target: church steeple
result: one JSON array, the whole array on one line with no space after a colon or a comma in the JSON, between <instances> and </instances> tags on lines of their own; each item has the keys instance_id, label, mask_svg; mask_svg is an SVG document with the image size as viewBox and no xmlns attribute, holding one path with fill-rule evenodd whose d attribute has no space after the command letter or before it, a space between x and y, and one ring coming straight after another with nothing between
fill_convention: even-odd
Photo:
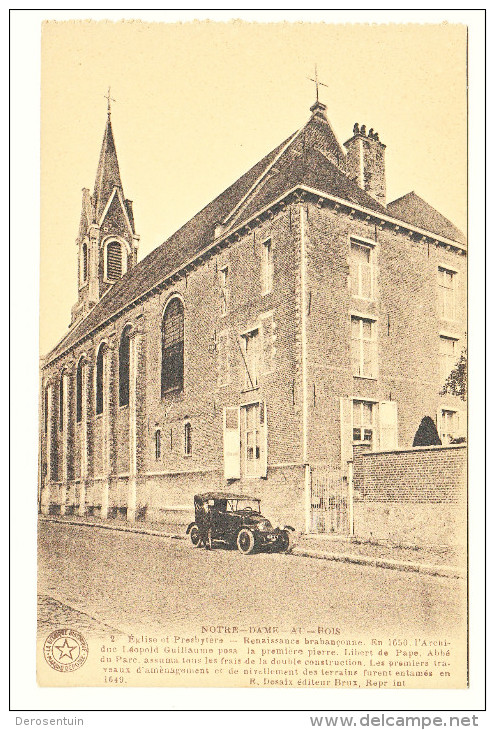
<instances>
[{"instance_id":1,"label":"church steeple","mask_svg":"<svg viewBox=\"0 0 495 730\"><path fill-rule=\"evenodd\" d=\"M95 181L93 197L95 204L95 208L97 219L102 212L114 187L118 187L122 192L122 185L118 160L111 122L110 111L107 116L107 121L104 134Z\"/></svg>"},{"instance_id":2,"label":"church steeple","mask_svg":"<svg viewBox=\"0 0 495 730\"><path fill-rule=\"evenodd\" d=\"M78 249L78 301L72 309L72 325L86 315L95 305L107 289L111 286L136 264L139 238L135 231L132 201L124 198L123 189L111 121L110 88L107 97L108 102L107 119L97 168L93 196L88 189L83 189L82 209L78 235L76 242Z\"/></svg>"}]
</instances>

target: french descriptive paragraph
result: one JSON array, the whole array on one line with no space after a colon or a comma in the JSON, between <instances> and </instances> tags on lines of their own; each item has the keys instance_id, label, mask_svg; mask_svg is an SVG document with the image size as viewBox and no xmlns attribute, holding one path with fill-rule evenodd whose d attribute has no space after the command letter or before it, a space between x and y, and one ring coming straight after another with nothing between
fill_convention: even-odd
<instances>
[{"instance_id":1,"label":"french descriptive paragraph","mask_svg":"<svg viewBox=\"0 0 495 730\"><path fill-rule=\"evenodd\" d=\"M203 627L201 631L193 635L173 634L158 637L145 635L111 636L92 648L93 664L96 652L100 685L179 685L272 687L404 689L423 687L441 688L465 686L464 648L448 636L384 637L343 637L336 628L315 627L314 632L295 628L288 632L280 633L276 627Z\"/></svg>"}]
</instances>

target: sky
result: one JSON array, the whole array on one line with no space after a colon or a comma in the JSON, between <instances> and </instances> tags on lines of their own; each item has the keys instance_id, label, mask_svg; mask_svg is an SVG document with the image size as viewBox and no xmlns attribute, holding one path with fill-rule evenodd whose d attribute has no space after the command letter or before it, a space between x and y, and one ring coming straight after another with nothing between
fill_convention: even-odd
<instances>
[{"instance_id":1,"label":"sky","mask_svg":"<svg viewBox=\"0 0 495 730\"><path fill-rule=\"evenodd\" d=\"M327 115L341 144L350 137L355 121L377 130L386 148L387 202L413 190L466 232L466 28L460 24L373 24L206 22L171 23L46 21L42 28L41 159L40 353L45 355L67 331L71 306L77 301L77 237L83 187L93 188L106 119L106 89L111 86L113 127L125 196L133 201L140 260L267 153L306 122L316 93L312 78L316 62L321 81L320 98L328 107Z\"/></svg>"}]
</instances>

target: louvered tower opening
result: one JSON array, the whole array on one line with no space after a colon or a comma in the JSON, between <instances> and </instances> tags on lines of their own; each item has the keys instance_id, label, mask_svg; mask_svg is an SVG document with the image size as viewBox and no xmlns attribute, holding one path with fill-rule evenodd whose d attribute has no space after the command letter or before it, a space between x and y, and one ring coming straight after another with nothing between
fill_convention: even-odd
<instances>
[{"instance_id":1,"label":"louvered tower opening","mask_svg":"<svg viewBox=\"0 0 495 730\"><path fill-rule=\"evenodd\" d=\"M115 241L108 244L107 249L107 279L113 281L122 277L122 251L121 244Z\"/></svg>"}]
</instances>

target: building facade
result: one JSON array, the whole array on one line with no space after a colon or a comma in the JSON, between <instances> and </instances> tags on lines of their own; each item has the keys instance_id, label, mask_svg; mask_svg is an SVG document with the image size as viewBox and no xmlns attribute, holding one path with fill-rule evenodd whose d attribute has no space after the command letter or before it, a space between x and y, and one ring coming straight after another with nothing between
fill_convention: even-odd
<instances>
[{"instance_id":1,"label":"building facade","mask_svg":"<svg viewBox=\"0 0 495 730\"><path fill-rule=\"evenodd\" d=\"M432 417L444 444L466 436L465 405L457 396L439 395L444 381L458 360L466 338L466 243L462 232L413 192L386 205L385 148L377 133L356 124L350 139L341 147L332 129L322 103L313 104L310 120L138 264L132 204L124 196L109 114L93 194L84 189L78 243L79 294L68 333L41 363L40 511L166 522L185 521L194 493L225 488L261 497L265 513L307 532L315 530L319 501L314 474L322 468L346 494L350 463L357 452L410 448L423 416Z\"/></svg>"}]
</instances>

